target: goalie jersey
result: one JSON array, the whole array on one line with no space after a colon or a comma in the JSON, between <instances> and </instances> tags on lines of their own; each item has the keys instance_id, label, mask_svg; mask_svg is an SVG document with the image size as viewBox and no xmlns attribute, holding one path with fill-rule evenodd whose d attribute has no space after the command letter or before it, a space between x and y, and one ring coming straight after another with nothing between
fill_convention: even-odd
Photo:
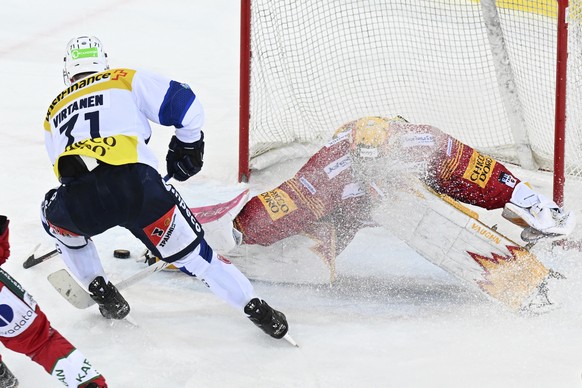
<instances>
[{"instance_id":1,"label":"goalie jersey","mask_svg":"<svg viewBox=\"0 0 582 388\"><path fill-rule=\"evenodd\" d=\"M249 244L270 245L277 241L295 234L304 233L318 240L320 235L329 236L329 227L333 227L337 239L334 243L338 254L346 247L359 229L371 225L370 211L393 192L406 188L409 184L408 180L419 178L438 192L446 194L459 201L489 209L499 208L509 201L513 189L519 180L500 163L464 144L432 126L395 122L390 122L390 137L385 141L389 148L386 156L374 158L355 156L356 138L352 133L357 122L350 122L338 130L338 134L315 154L307 162L294 176L273 190L259 194L250 200L235 220L235 227L243 233L245 242ZM403 172L397 165L403 161L412 165L419 162L423 163L422 171L413 177ZM330 245L329 241L322 241L323 245Z\"/></svg>"},{"instance_id":2,"label":"goalie jersey","mask_svg":"<svg viewBox=\"0 0 582 388\"><path fill-rule=\"evenodd\" d=\"M187 84L177 82L152 73L123 68L118 68L91 75L80 80L58 94L49 106L44 123L46 148L57 178L61 179L65 167L60 165L67 158L81 159L89 169L97 162L115 165L142 163L157 169L157 160L154 154L146 145L152 135L149 121L166 126L176 127L175 133L179 140L190 143L200 139L202 126L204 122L204 111L198 99Z\"/></svg>"}]
</instances>

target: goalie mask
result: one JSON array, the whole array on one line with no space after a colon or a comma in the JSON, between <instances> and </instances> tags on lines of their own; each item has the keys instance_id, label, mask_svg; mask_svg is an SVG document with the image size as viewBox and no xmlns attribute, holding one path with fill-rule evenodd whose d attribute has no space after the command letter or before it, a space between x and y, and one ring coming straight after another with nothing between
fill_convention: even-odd
<instances>
[{"instance_id":1,"label":"goalie mask","mask_svg":"<svg viewBox=\"0 0 582 388\"><path fill-rule=\"evenodd\" d=\"M365 117L355 121L352 131L352 143L355 156L363 158L378 158L381 154L381 150L388 140L389 134L389 126L390 120L380 117Z\"/></svg>"},{"instance_id":2,"label":"goalie mask","mask_svg":"<svg viewBox=\"0 0 582 388\"><path fill-rule=\"evenodd\" d=\"M344 130L351 130L352 144L352 155L359 158L369 159L373 159L381 157L385 157L388 150L393 139L391 139L393 130L390 129L390 123L395 122L407 122L403 117L397 116L390 118L375 116L370 116L361 118L355 121L351 122L344 126Z\"/></svg>"},{"instance_id":3,"label":"goalie mask","mask_svg":"<svg viewBox=\"0 0 582 388\"><path fill-rule=\"evenodd\" d=\"M375 116L367 116L351 122L345 125L343 129L351 138L351 144L350 151L352 162L353 170L360 181L373 181L384 180L390 173L395 164L393 159L398 155L394 155L395 150L392 143L398 139L398 136L393 136L394 129L390 127L392 122L407 122L399 116L390 118Z\"/></svg>"},{"instance_id":4,"label":"goalie mask","mask_svg":"<svg viewBox=\"0 0 582 388\"><path fill-rule=\"evenodd\" d=\"M69 41L67 45L66 52L64 59L64 64L63 75L64 83L68 86L75 82L73 78L78 75L84 73L95 73L104 71L109 69L106 53L103 50L102 44L98 38L89 36L80 36Z\"/></svg>"}]
</instances>

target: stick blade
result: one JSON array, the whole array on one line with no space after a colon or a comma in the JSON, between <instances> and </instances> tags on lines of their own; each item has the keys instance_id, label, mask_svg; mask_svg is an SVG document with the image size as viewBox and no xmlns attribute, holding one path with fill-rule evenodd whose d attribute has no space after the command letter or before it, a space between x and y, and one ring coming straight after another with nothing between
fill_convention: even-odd
<instances>
[{"instance_id":1,"label":"stick blade","mask_svg":"<svg viewBox=\"0 0 582 388\"><path fill-rule=\"evenodd\" d=\"M40 243L35 246L27 257L27 259L23 262L23 266L26 270L27 269L35 265L35 254L41 244Z\"/></svg>"},{"instance_id":2,"label":"stick blade","mask_svg":"<svg viewBox=\"0 0 582 388\"><path fill-rule=\"evenodd\" d=\"M70 304L79 309L86 309L95 303L88 292L79 285L74 279L64 268L48 275L47 279L51 284Z\"/></svg>"}]
</instances>

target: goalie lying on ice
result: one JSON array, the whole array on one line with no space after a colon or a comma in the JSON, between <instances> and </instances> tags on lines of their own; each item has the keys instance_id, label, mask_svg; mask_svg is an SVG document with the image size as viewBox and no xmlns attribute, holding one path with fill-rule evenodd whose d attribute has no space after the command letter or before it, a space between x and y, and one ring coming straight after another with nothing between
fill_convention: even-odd
<instances>
[{"instance_id":1,"label":"goalie lying on ice","mask_svg":"<svg viewBox=\"0 0 582 388\"><path fill-rule=\"evenodd\" d=\"M400 118L366 117L345 124L338 129L334 137L304 164L293 177L272 190L261 193L244 204L245 192L229 202L208 207L190 210L202 221L202 214L220 215L204 225L209 240L216 249L232 258L245 257L237 262L248 277L298 283L335 279L335 259L352 240L361 228L381 226L429 261L445 270L467 285L515 311L533 312L551 305L546 293L548 280L558 275L547 268L526 248L479 220L478 214L459 202L489 209L503 209L502 216L523 228L523 240L552 236L565 236L573 230L575 223L573 214L562 210L557 204L535 191L496 160L475 150L430 125L411 124ZM325 268L315 265L301 240L305 236L316 242L308 247L324 259ZM276 267L264 265L266 259L278 263ZM243 246L233 250L242 236ZM265 251L258 246L273 246Z\"/></svg>"},{"instance_id":2,"label":"goalie lying on ice","mask_svg":"<svg viewBox=\"0 0 582 388\"><path fill-rule=\"evenodd\" d=\"M322 243L315 248L324 256L338 255L351 241L358 230L371 224L371 209L391 196L394 191L405 191L411 180L419 179L435 191L449 196L458 201L488 209L503 208L502 216L533 233L521 234L524 239L531 235L540 236L568 235L575 226L574 215L561 209L557 204L535 191L509 171L503 164L479 152L432 126L408 123L403 118L364 117L346 124L339 128L332 140L323 147L291 178L276 188L253 197L234 220L234 227L242 233L244 243L267 246L287 237L303 233Z\"/></svg>"}]
</instances>

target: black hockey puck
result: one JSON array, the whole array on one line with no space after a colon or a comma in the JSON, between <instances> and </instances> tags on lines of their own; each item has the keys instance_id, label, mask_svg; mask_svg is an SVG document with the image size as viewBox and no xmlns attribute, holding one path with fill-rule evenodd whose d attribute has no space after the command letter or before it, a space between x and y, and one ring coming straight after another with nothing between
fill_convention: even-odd
<instances>
[{"instance_id":1,"label":"black hockey puck","mask_svg":"<svg viewBox=\"0 0 582 388\"><path fill-rule=\"evenodd\" d=\"M121 249L116 249L113 254L115 258L125 259L130 257L130 252L129 250Z\"/></svg>"}]
</instances>

